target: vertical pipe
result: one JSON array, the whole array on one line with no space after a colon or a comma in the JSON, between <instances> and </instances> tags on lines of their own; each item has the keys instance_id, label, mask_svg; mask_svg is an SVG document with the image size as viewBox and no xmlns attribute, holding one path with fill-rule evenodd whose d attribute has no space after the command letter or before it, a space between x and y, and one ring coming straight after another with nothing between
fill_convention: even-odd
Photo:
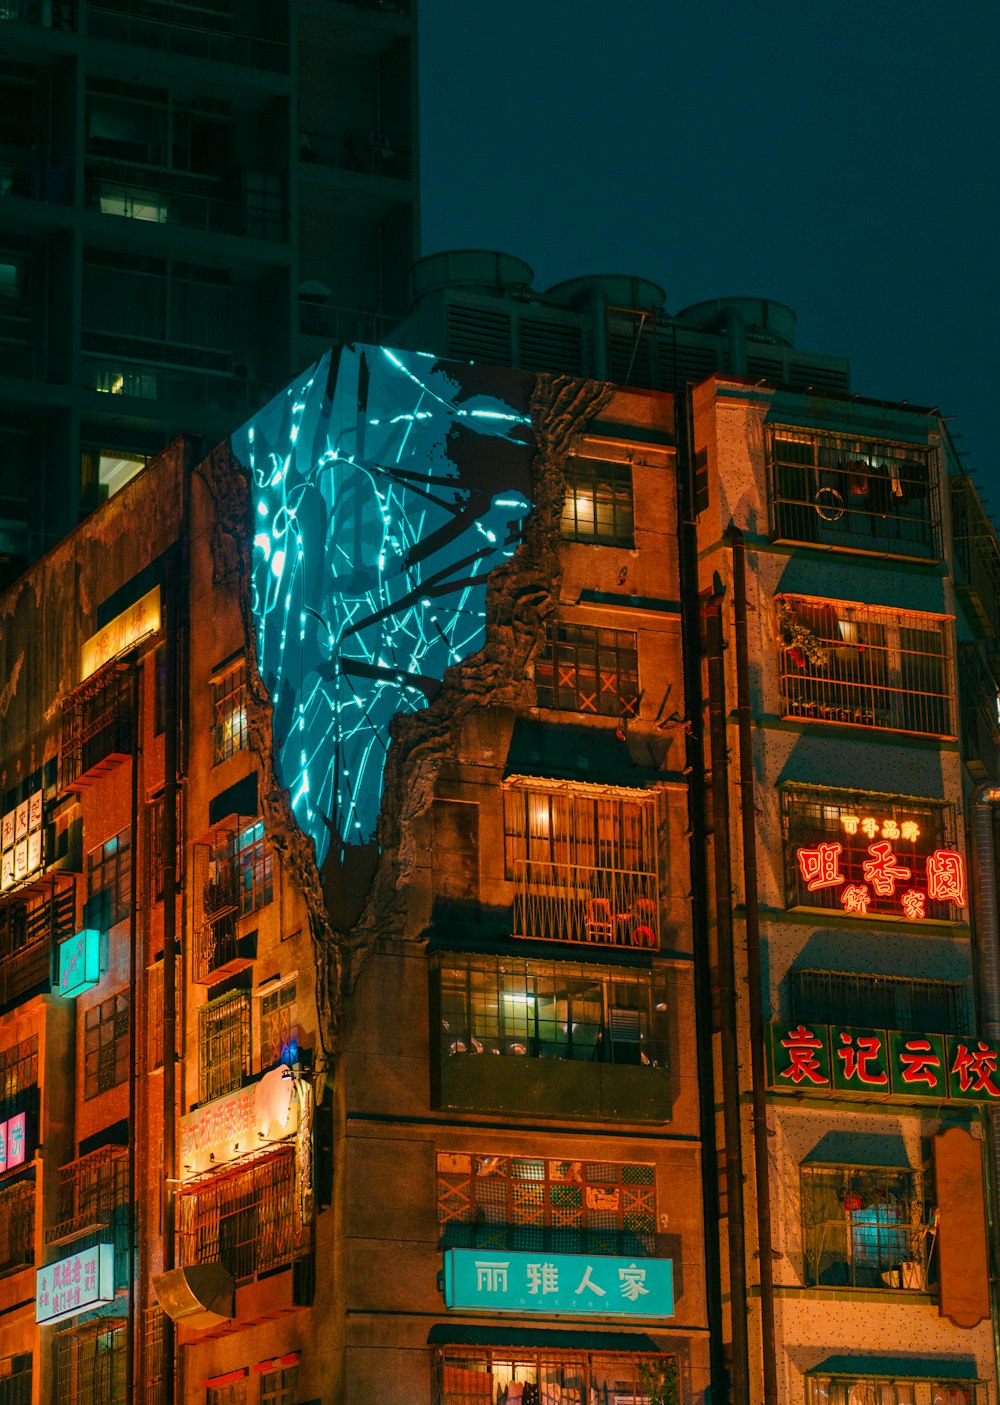
<instances>
[{"instance_id":1,"label":"vertical pipe","mask_svg":"<svg viewBox=\"0 0 1000 1405\"><path fill-rule=\"evenodd\" d=\"M134 1405L136 1380L135 1361L138 1345L137 1299L136 1286L138 1233L136 1192L137 1092L137 1033L138 882L139 806L140 784L139 770L142 745L141 673L139 663L134 663L131 674L132 752L131 763L131 813L129 943L129 1061L132 1074L129 1080L129 1139L127 1165L127 1186L128 1294L125 1399Z\"/></svg>"},{"instance_id":2,"label":"vertical pipe","mask_svg":"<svg viewBox=\"0 0 1000 1405\"><path fill-rule=\"evenodd\" d=\"M720 591L707 605L707 650L713 846L718 975L720 1000L721 1068L725 1161L732 1352L731 1379L733 1405L749 1405L749 1360L741 1123L733 931L731 855L729 840L728 760L726 725L726 700Z\"/></svg>"},{"instance_id":3,"label":"vertical pipe","mask_svg":"<svg viewBox=\"0 0 1000 1405\"><path fill-rule=\"evenodd\" d=\"M176 998L178 950L176 937L177 921L177 873L176 869L177 825L178 699L178 603L180 593L175 550L167 554L165 569L166 658L164 760L165 777L163 805L162 850L164 902L163 1001L163 1175L162 1193L163 1261L165 1271L174 1267L175 1240L173 1179L176 1175L176 1067L177 1021ZM168 1405L174 1401L174 1323L167 1313L162 1314L164 1397Z\"/></svg>"},{"instance_id":4,"label":"vertical pipe","mask_svg":"<svg viewBox=\"0 0 1000 1405\"><path fill-rule=\"evenodd\" d=\"M771 1213L769 1191L769 1162L764 1059L764 1037L754 787L747 625L745 548L743 534L731 523L727 533L733 556L734 618L743 862L743 876L751 1065L755 1186L756 1193L764 1400L766 1405L776 1405L777 1391Z\"/></svg>"}]
</instances>

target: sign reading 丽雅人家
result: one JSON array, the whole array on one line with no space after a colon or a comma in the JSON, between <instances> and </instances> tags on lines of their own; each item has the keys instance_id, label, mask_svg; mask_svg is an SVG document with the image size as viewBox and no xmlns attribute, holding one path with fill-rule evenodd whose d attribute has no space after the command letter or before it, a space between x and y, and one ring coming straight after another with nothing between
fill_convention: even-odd
<instances>
[{"instance_id":1,"label":"sign reading \u4e3d\u96c5\u4eba\u5bb6","mask_svg":"<svg viewBox=\"0 0 1000 1405\"><path fill-rule=\"evenodd\" d=\"M137 644L144 638L159 632L161 625L160 591L157 585L88 639L81 648L80 681L84 681L106 664Z\"/></svg>"},{"instance_id":2,"label":"sign reading \u4e3d\u96c5\u4eba\u5bb6","mask_svg":"<svg viewBox=\"0 0 1000 1405\"><path fill-rule=\"evenodd\" d=\"M444 1272L445 1302L449 1308L522 1313L593 1314L628 1317L665 1318L674 1313L672 1260L540 1253L485 1249L450 1249L445 1252Z\"/></svg>"},{"instance_id":3,"label":"sign reading \u4e3d\u96c5\u4eba\u5bb6","mask_svg":"<svg viewBox=\"0 0 1000 1405\"><path fill-rule=\"evenodd\" d=\"M268 1073L257 1082L213 1101L181 1117L180 1138L181 1181L246 1156L270 1143L284 1140L295 1134L298 1128L298 1103L290 1071L282 1066Z\"/></svg>"}]
</instances>

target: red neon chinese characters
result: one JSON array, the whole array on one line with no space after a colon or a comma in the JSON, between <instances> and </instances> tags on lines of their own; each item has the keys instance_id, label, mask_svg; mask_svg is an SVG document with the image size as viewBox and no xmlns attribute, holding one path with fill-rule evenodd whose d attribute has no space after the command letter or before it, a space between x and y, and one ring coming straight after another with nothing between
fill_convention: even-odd
<instances>
[{"instance_id":1,"label":"red neon chinese characters","mask_svg":"<svg viewBox=\"0 0 1000 1405\"><path fill-rule=\"evenodd\" d=\"M884 1069L873 1073L868 1069L868 1064L879 1059L882 1052L882 1040L876 1035L857 1035L843 1031L839 1035L842 1046L836 1052L838 1057L843 1061L845 1079L855 1079L867 1086L888 1087L888 1074ZM857 1048L853 1047L856 1039Z\"/></svg>"},{"instance_id":2,"label":"red neon chinese characters","mask_svg":"<svg viewBox=\"0 0 1000 1405\"><path fill-rule=\"evenodd\" d=\"M963 857L956 851L939 849L929 856L927 862L927 873L928 895L933 901L952 902L961 907L966 905L965 887L965 869Z\"/></svg>"},{"instance_id":3,"label":"red neon chinese characters","mask_svg":"<svg viewBox=\"0 0 1000 1405\"><path fill-rule=\"evenodd\" d=\"M991 1097L1000 1098L1000 1089L993 1080L997 1072L997 1054L981 1041L977 1041L975 1048L968 1048L964 1042L959 1043L954 1065L950 1072L958 1075L961 1092L985 1092Z\"/></svg>"},{"instance_id":4,"label":"red neon chinese characters","mask_svg":"<svg viewBox=\"0 0 1000 1405\"><path fill-rule=\"evenodd\" d=\"M822 843L814 849L800 847L797 851L797 857L802 877L809 891L843 884L845 880L839 869L839 864L842 845L838 843Z\"/></svg>"},{"instance_id":5,"label":"red neon chinese characters","mask_svg":"<svg viewBox=\"0 0 1000 1405\"><path fill-rule=\"evenodd\" d=\"M781 1045L788 1050L790 1065L781 1072L780 1076L798 1084L805 1079L816 1085L828 1086L829 1081L823 1072L815 1052L823 1047L822 1041L810 1030L801 1024L797 1028L790 1030L787 1036L780 1041Z\"/></svg>"},{"instance_id":6,"label":"red neon chinese characters","mask_svg":"<svg viewBox=\"0 0 1000 1405\"><path fill-rule=\"evenodd\" d=\"M901 903L906 917L911 920L919 920L925 918L926 894L918 890L911 889L904 892L901 896Z\"/></svg>"},{"instance_id":7,"label":"red neon chinese characters","mask_svg":"<svg viewBox=\"0 0 1000 1405\"><path fill-rule=\"evenodd\" d=\"M866 881L872 885L876 894L881 897L889 897L894 894L896 881L902 881L911 877L911 870L897 864L889 842L881 841L870 845L868 851L872 858L863 864L863 874Z\"/></svg>"},{"instance_id":8,"label":"red neon chinese characters","mask_svg":"<svg viewBox=\"0 0 1000 1405\"><path fill-rule=\"evenodd\" d=\"M840 894L841 902L845 912L863 915L867 913L871 898L868 886L852 884L845 887Z\"/></svg>"},{"instance_id":9,"label":"red neon chinese characters","mask_svg":"<svg viewBox=\"0 0 1000 1405\"><path fill-rule=\"evenodd\" d=\"M932 1088L937 1088L939 1083L939 1075L932 1070L940 1070L941 1060L934 1051L929 1040L918 1037L908 1038L899 1053L899 1058L903 1083L907 1085L923 1083Z\"/></svg>"}]
</instances>

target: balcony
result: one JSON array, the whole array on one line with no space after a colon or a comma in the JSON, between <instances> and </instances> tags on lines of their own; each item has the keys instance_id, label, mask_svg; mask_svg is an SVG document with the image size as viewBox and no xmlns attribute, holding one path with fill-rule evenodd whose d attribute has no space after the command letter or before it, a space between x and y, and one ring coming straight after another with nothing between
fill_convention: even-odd
<instances>
[{"instance_id":1,"label":"balcony","mask_svg":"<svg viewBox=\"0 0 1000 1405\"><path fill-rule=\"evenodd\" d=\"M251 966L256 958L257 944L257 931L241 932L240 920L235 913L229 913L204 923L198 930L194 979L197 984L213 985Z\"/></svg>"},{"instance_id":2,"label":"balcony","mask_svg":"<svg viewBox=\"0 0 1000 1405\"><path fill-rule=\"evenodd\" d=\"M128 1202L128 1151L126 1147L106 1146L59 1169L58 1221L45 1231L46 1246L63 1244L95 1231L113 1228L120 1217L126 1213Z\"/></svg>"},{"instance_id":3,"label":"balcony","mask_svg":"<svg viewBox=\"0 0 1000 1405\"><path fill-rule=\"evenodd\" d=\"M75 929L75 877L70 874L50 874L41 876L4 897L0 903L0 1009L8 1009L20 1003L31 994L52 988L52 956L57 942L72 935Z\"/></svg>"},{"instance_id":4,"label":"balcony","mask_svg":"<svg viewBox=\"0 0 1000 1405\"><path fill-rule=\"evenodd\" d=\"M76 6L73 0L4 0L0 12L0 19L8 21L13 20L67 33L76 30Z\"/></svg>"},{"instance_id":5,"label":"balcony","mask_svg":"<svg viewBox=\"0 0 1000 1405\"><path fill-rule=\"evenodd\" d=\"M967 642L959 645L959 666L963 751L966 766L977 781L990 780L996 783L1000 778L1000 691L980 652L980 643Z\"/></svg>"},{"instance_id":6,"label":"balcony","mask_svg":"<svg viewBox=\"0 0 1000 1405\"><path fill-rule=\"evenodd\" d=\"M973 483L967 477L954 477L949 480L952 508L955 580L957 588L971 609L973 621L978 627L994 677L1000 682L1000 548L995 531L980 501Z\"/></svg>"},{"instance_id":7,"label":"balcony","mask_svg":"<svg viewBox=\"0 0 1000 1405\"><path fill-rule=\"evenodd\" d=\"M73 198L72 175L67 169L46 167L37 164L29 165L0 162L0 197L9 196L64 205L72 204Z\"/></svg>"},{"instance_id":8,"label":"balcony","mask_svg":"<svg viewBox=\"0 0 1000 1405\"><path fill-rule=\"evenodd\" d=\"M206 21L218 23L218 28L177 22L165 8L148 0L123 0L117 4L110 0L92 1L88 9L88 37L145 47L176 55L282 74L289 71L289 53L288 44L259 35L230 33L224 28L229 17L206 15Z\"/></svg>"},{"instance_id":9,"label":"balcony","mask_svg":"<svg viewBox=\"0 0 1000 1405\"><path fill-rule=\"evenodd\" d=\"M522 859L514 863L515 893L512 936L602 946L659 949L660 940L658 887L655 873Z\"/></svg>"},{"instance_id":10,"label":"balcony","mask_svg":"<svg viewBox=\"0 0 1000 1405\"><path fill-rule=\"evenodd\" d=\"M60 762L61 785L63 790L80 791L92 785L131 756L133 736L132 695L133 682L130 667L113 660L94 674L67 696L63 702Z\"/></svg>"},{"instance_id":11,"label":"balcony","mask_svg":"<svg viewBox=\"0 0 1000 1405\"><path fill-rule=\"evenodd\" d=\"M186 410L250 413L270 397L270 387L235 375L175 367L166 368L160 364L119 357L111 358L85 354L82 363L82 386L101 395L184 406ZM115 408L115 401L105 406L109 411Z\"/></svg>"},{"instance_id":12,"label":"balcony","mask_svg":"<svg viewBox=\"0 0 1000 1405\"><path fill-rule=\"evenodd\" d=\"M387 345L390 332L398 326L401 319L377 312L343 308L300 296L299 303L299 329L301 334L321 338L328 345L361 342L376 345Z\"/></svg>"},{"instance_id":13,"label":"balcony","mask_svg":"<svg viewBox=\"0 0 1000 1405\"><path fill-rule=\"evenodd\" d=\"M88 157L86 173L87 206L103 214L158 224L171 224L212 233L281 241L287 237L287 205L281 176L252 172L241 172L242 187L237 198L227 192L229 183L185 172L175 174L159 169Z\"/></svg>"}]
</instances>

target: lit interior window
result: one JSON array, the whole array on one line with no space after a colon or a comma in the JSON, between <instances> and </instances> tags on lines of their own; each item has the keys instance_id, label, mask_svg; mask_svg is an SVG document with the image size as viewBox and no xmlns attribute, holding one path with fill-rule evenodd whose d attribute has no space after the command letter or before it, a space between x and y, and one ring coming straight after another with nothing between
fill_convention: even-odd
<instances>
[{"instance_id":1,"label":"lit interior window","mask_svg":"<svg viewBox=\"0 0 1000 1405\"><path fill-rule=\"evenodd\" d=\"M103 496L111 497L122 488L143 469L147 460L144 456L117 451L101 452L99 459L99 469L98 476Z\"/></svg>"}]
</instances>

